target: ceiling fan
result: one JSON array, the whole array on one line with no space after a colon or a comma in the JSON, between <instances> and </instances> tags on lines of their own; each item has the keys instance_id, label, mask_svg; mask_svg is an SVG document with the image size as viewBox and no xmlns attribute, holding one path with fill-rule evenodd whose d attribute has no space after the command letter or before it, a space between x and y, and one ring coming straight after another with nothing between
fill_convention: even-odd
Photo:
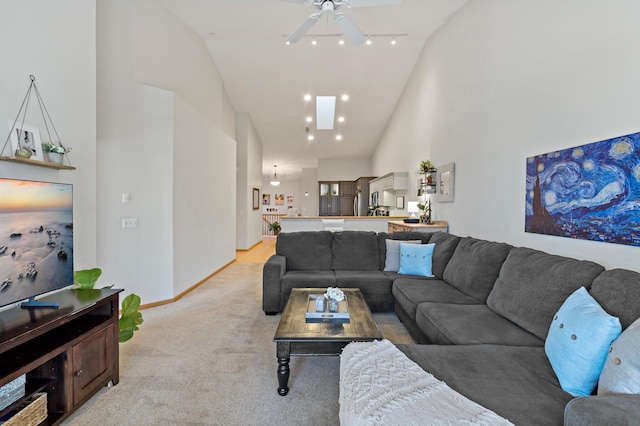
<instances>
[{"instance_id":1,"label":"ceiling fan","mask_svg":"<svg viewBox=\"0 0 640 426\"><path fill-rule=\"evenodd\" d=\"M352 44L357 45L364 43L366 39L364 35L356 25L345 13L337 11L343 7L350 8L387 5L400 3L401 0L288 0L286 1L299 3L302 2L306 5L311 5L320 11L312 14L295 29L287 38L287 43L295 43L306 33L310 30L317 21L324 15L333 17L334 22L338 25L345 37L350 40Z\"/></svg>"}]
</instances>

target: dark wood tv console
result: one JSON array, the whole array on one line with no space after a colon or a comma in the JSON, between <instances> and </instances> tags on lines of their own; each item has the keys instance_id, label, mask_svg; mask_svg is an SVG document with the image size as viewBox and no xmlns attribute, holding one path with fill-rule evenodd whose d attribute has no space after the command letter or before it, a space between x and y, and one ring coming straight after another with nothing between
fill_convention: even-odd
<instances>
[{"instance_id":1,"label":"dark wood tv console","mask_svg":"<svg viewBox=\"0 0 640 426\"><path fill-rule=\"evenodd\" d=\"M36 392L46 392L48 416L44 424L55 425L60 423L101 388L106 385L119 383L118 317L119 307L119 293L123 290L113 289L81 290L68 289L44 297L38 300L58 302L59 308L11 308L0 312L0 387L26 373L26 396L0 412L2 417Z\"/></svg>"}]
</instances>

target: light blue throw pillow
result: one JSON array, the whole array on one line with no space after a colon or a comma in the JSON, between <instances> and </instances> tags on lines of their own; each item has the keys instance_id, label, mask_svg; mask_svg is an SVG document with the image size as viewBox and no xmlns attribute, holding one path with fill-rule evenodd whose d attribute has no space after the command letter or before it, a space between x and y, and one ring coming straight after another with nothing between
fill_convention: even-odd
<instances>
[{"instance_id":1,"label":"light blue throw pillow","mask_svg":"<svg viewBox=\"0 0 640 426\"><path fill-rule=\"evenodd\" d=\"M591 395L597 384L605 362L610 344L621 334L621 325L618 318L608 314L588 292L585 288L581 287L568 297L554 317L545 342L545 351L563 390L576 397Z\"/></svg>"},{"instance_id":2,"label":"light blue throw pillow","mask_svg":"<svg viewBox=\"0 0 640 426\"><path fill-rule=\"evenodd\" d=\"M435 245L434 243L417 245L418 244L410 244L402 242L400 245L400 266L397 274L422 276L427 277L433 277L432 270L432 258Z\"/></svg>"},{"instance_id":3,"label":"light blue throw pillow","mask_svg":"<svg viewBox=\"0 0 640 426\"><path fill-rule=\"evenodd\" d=\"M393 272L398 272L400 264L400 243L422 244L422 240L401 240L385 239L386 248L386 252L385 267L382 271Z\"/></svg>"}]
</instances>

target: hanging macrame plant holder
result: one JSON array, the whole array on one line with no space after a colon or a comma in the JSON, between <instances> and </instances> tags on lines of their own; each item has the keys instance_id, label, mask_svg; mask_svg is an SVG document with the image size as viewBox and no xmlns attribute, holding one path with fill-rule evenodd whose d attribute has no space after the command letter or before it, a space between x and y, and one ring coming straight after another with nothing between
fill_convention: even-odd
<instances>
[{"instance_id":1,"label":"hanging macrame plant holder","mask_svg":"<svg viewBox=\"0 0 640 426\"><path fill-rule=\"evenodd\" d=\"M61 147L56 150L63 152L57 153L48 151L43 149L44 152L48 152L50 156L47 162L64 165L64 158L66 158L70 168L72 168L70 160L67 153L71 149L65 147L62 142L35 82L35 77L30 74L30 84L14 121L0 153L3 159L12 160L29 160L33 152L32 151L19 145L25 133L25 122L30 102L33 95L37 101L44 125L47 134L50 142L43 143ZM14 153L13 146L9 143L14 130L17 134L18 146ZM32 159L31 164L43 163ZM52 130L55 138L52 137Z\"/></svg>"}]
</instances>

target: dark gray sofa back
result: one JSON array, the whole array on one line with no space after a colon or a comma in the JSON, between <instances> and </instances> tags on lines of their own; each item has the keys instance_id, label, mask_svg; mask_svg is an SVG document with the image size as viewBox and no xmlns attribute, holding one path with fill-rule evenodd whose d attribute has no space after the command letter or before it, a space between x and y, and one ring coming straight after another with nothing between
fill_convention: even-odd
<instances>
[{"instance_id":1,"label":"dark gray sofa back","mask_svg":"<svg viewBox=\"0 0 640 426\"><path fill-rule=\"evenodd\" d=\"M328 231L304 231L300 232L280 233L277 238L276 245L276 254L281 255L286 257L286 266L287 270L332 270L332 252L333 234Z\"/></svg>"},{"instance_id":2,"label":"dark gray sofa back","mask_svg":"<svg viewBox=\"0 0 640 426\"><path fill-rule=\"evenodd\" d=\"M590 293L609 314L619 318L623 329L625 329L638 318L640 318L640 273L633 271L621 269L611 269L603 272L594 279Z\"/></svg>"},{"instance_id":3,"label":"dark gray sofa back","mask_svg":"<svg viewBox=\"0 0 640 426\"><path fill-rule=\"evenodd\" d=\"M380 263L377 233L369 231L345 231L333 233L332 254L333 270L350 270L365 271L380 270Z\"/></svg>"},{"instance_id":4,"label":"dark gray sofa back","mask_svg":"<svg viewBox=\"0 0 640 426\"><path fill-rule=\"evenodd\" d=\"M601 265L588 261L583 261L551 254L528 248L519 247L511 249L498 278L487 300L487 305L495 312L501 315L545 341L553 316L569 295L583 285L589 291L593 281L604 269Z\"/></svg>"},{"instance_id":5,"label":"dark gray sofa back","mask_svg":"<svg viewBox=\"0 0 640 426\"><path fill-rule=\"evenodd\" d=\"M443 232L435 232L428 243L435 243L435 245L432 260L432 273L438 278L442 279L446 266L450 261L461 239L460 237Z\"/></svg>"},{"instance_id":6,"label":"dark gray sofa back","mask_svg":"<svg viewBox=\"0 0 640 426\"><path fill-rule=\"evenodd\" d=\"M491 242L468 237L462 237L457 245L453 254L444 271L443 279L448 283L464 293L485 303L500 272L500 269L512 246L505 243Z\"/></svg>"}]
</instances>

